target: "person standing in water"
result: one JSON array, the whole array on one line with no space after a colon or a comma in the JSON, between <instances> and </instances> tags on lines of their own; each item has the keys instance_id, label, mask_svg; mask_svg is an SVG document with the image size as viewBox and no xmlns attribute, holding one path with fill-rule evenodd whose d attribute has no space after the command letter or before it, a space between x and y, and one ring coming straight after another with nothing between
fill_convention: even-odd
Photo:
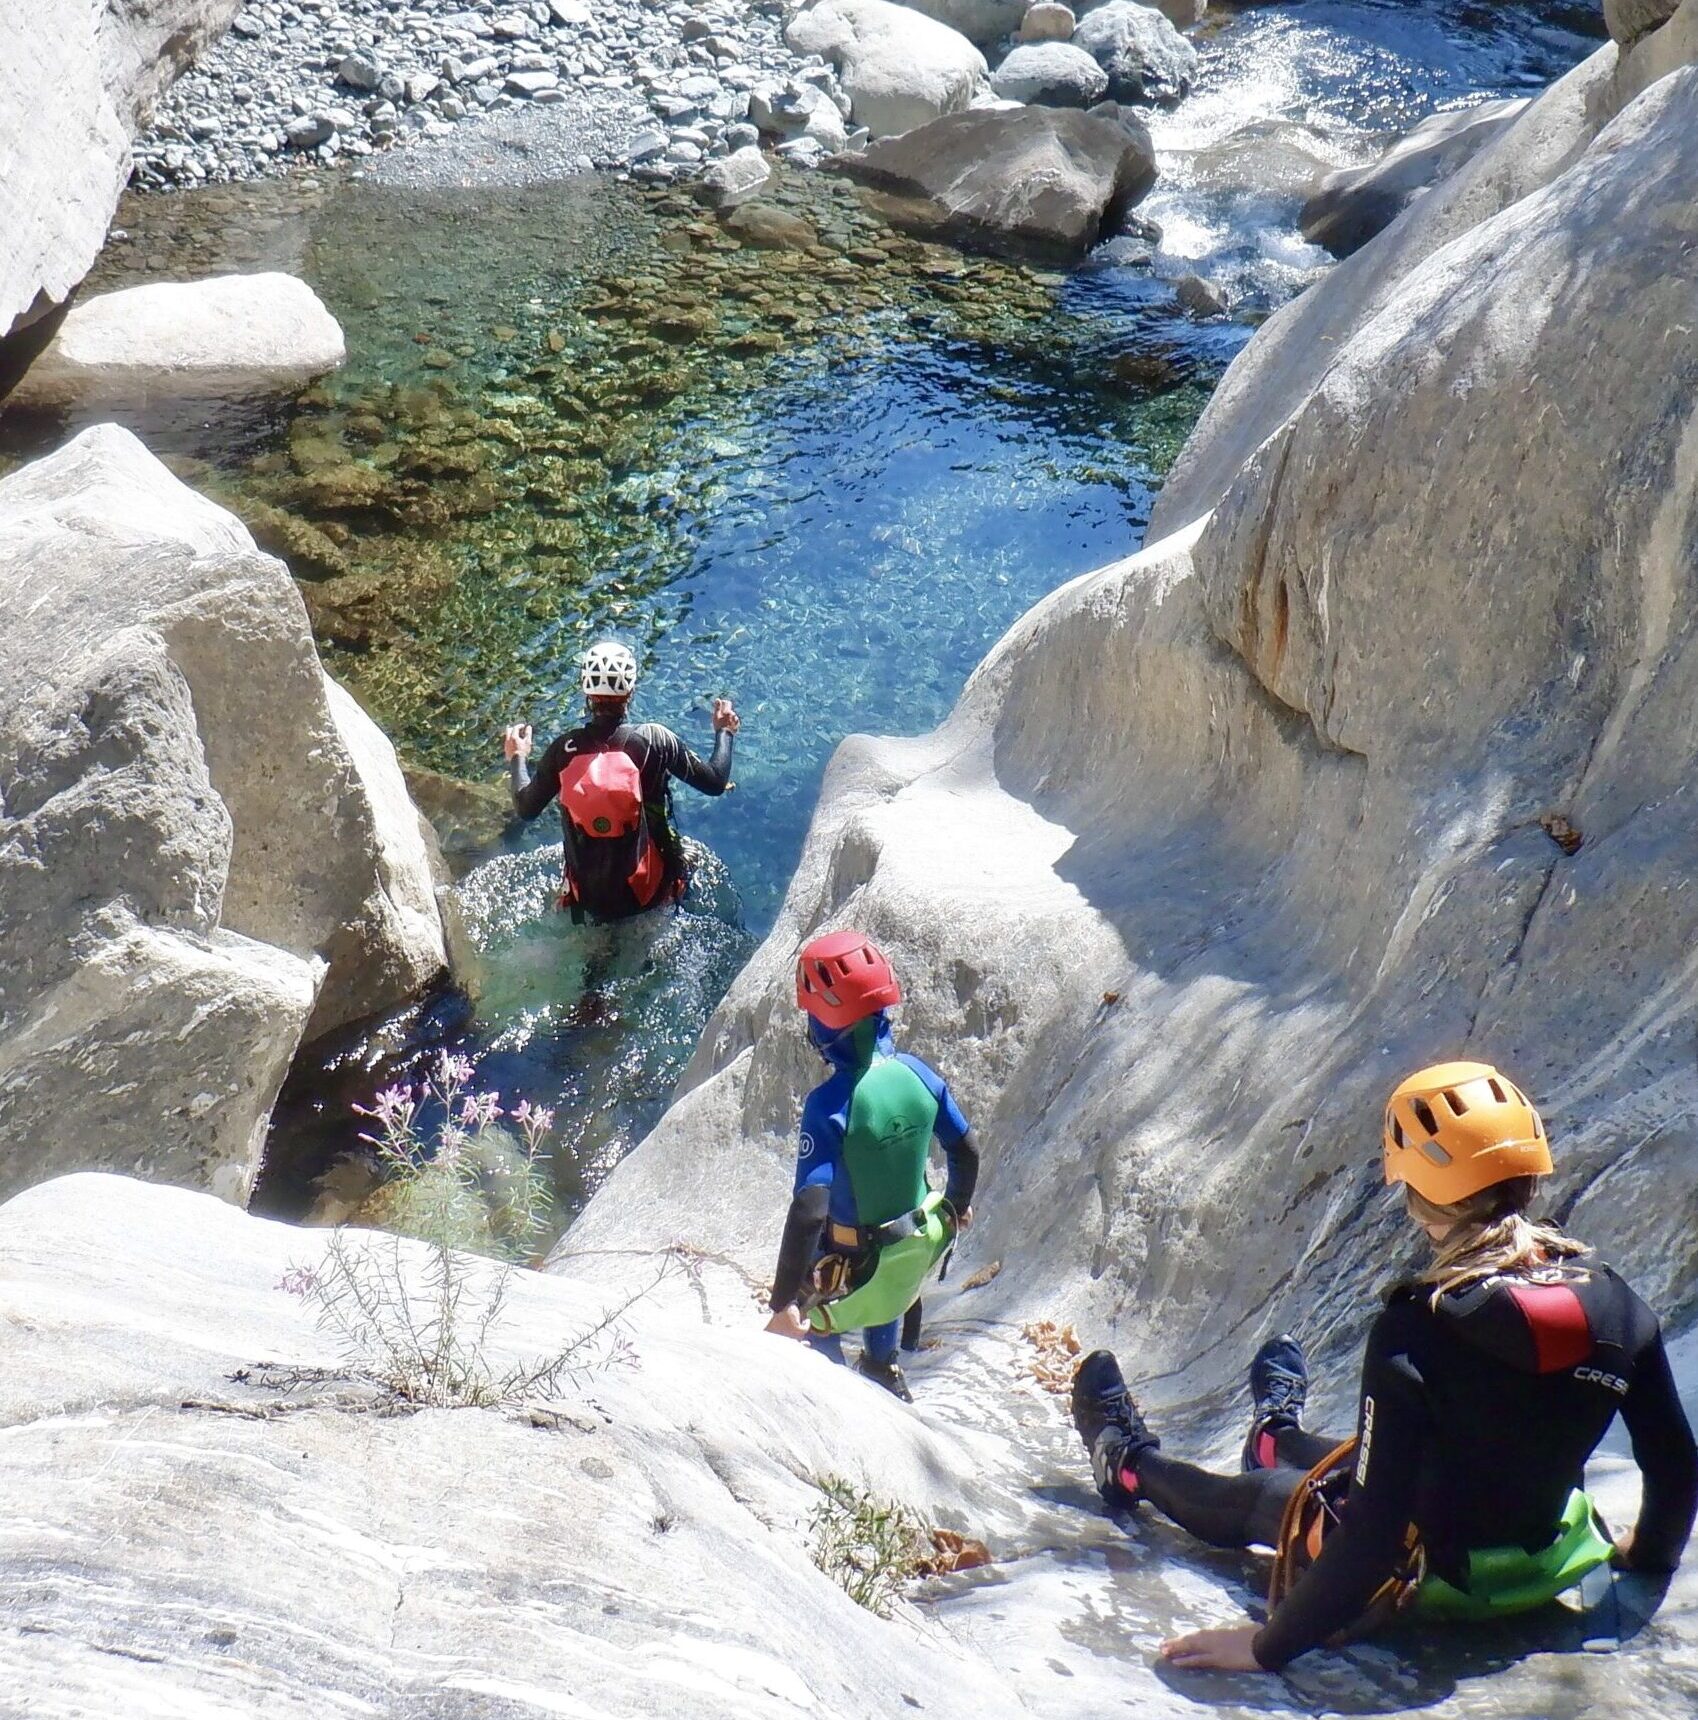
<instances>
[{"instance_id":1,"label":"person standing in water","mask_svg":"<svg viewBox=\"0 0 1698 1720\"><path fill-rule=\"evenodd\" d=\"M659 723L631 724L626 719L638 676L636 658L624 644L605 640L589 647L581 663L580 682L586 701L586 722L554 740L542 753L534 776L526 768L533 741L529 724L507 726L503 737L514 807L521 817L534 820L550 803L559 805L564 837L564 874L560 902L579 921L611 922L626 919L682 897L688 886L688 866L672 813L670 786L674 778L705 794L719 797L731 786L733 743L741 722L729 699L715 699L712 714L716 745L705 763L672 731Z\"/></svg>"},{"instance_id":2,"label":"person standing in water","mask_svg":"<svg viewBox=\"0 0 1698 1720\"><path fill-rule=\"evenodd\" d=\"M902 1000L900 986L887 958L862 933L845 931L814 939L799 953L795 1001L807 1013L809 1042L834 1071L804 1102L794 1189L771 1291L769 1331L806 1341L835 1361L843 1362L842 1333L861 1331L859 1371L904 1401L912 1401L897 1358L905 1314L917 1308L924 1280L970 1220L980 1158L967 1123L941 1077L919 1058L896 1050L887 1012ZM929 1189L925 1172L934 1136L948 1159L947 1187L939 1194Z\"/></svg>"},{"instance_id":3,"label":"person standing in water","mask_svg":"<svg viewBox=\"0 0 1698 1720\"><path fill-rule=\"evenodd\" d=\"M1625 1282L1559 1229L1527 1215L1552 1159L1540 1116L1517 1086L1489 1064L1454 1062L1421 1070L1394 1090L1384 1116L1383 1169L1435 1251L1425 1271L1390 1292L1366 1342L1355 1440L1340 1444L1301 1428L1308 1378L1301 1348L1288 1336L1262 1346L1249 1370L1255 1412L1238 1476L1216 1475L1166 1455L1130 1395L1113 1354L1098 1349L1079 1365L1071 1407L1103 1498L1117 1508L1148 1503L1211 1546L1274 1546L1277 1555L1268 1623L1200 1630L1164 1643L1162 1656L1176 1668L1274 1672L1297 1656L1410 1605L1416 1619L1491 1618L1543 1606L1610 1561L1636 1571L1667 1573L1677 1566L1698 1512L1698 1451L1673 1380L1657 1318ZM1582 1487L1584 1466L1619 1411L1645 1484L1637 1525L1611 1545Z\"/></svg>"}]
</instances>

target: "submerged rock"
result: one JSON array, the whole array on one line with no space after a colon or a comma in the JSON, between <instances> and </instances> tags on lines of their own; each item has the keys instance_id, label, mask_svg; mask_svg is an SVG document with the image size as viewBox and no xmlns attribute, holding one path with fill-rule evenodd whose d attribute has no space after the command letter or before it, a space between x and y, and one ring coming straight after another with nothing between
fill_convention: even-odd
<instances>
[{"instance_id":1,"label":"submerged rock","mask_svg":"<svg viewBox=\"0 0 1698 1720\"><path fill-rule=\"evenodd\" d=\"M796 14L786 29L786 41L799 52L819 53L838 69L857 124L867 127L874 138L901 134L942 115L966 109L988 76L984 56L963 34L919 12L887 0L818 0Z\"/></svg>"},{"instance_id":2,"label":"submerged rock","mask_svg":"<svg viewBox=\"0 0 1698 1720\"><path fill-rule=\"evenodd\" d=\"M834 166L853 177L903 198L891 211L911 227L986 244L1078 256L1084 254L1155 181L1154 157L1147 135L1141 141L1112 121L1071 111L1024 107L947 116L900 138L879 141L859 156L839 156Z\"/></svg>"},{"instance_id":3,"label":"submerged rock","mask_svg":"<svg viewBox=\"0 0 1698 1720\"><path fill-rule=\"evenodd\" d=\"M1342 258L1349 255L1391 223L1418 194L1455 172L1517 119L1528 104L1525 99L1488 102L1475 107L1434 114L1397 141L1373 163L1327 174L1299 212L1299 225L1304 237Z\"/></svg>"},{"instance_id":4,"label":"submerged rock","mask_svg":"<svg viewBox=\"0 0 1698 1720\"><path fill-rule=\"evenodd\" d=\"M0 945L0 1133L13 1147L0 1161L0 1188L81 1166L118 1167L245 1197L276 1088L303 1033L321 1031L413 996L445 963L431 846L386 740L321 670L298 594L282 564L258 552L238 520L181 485L127 432L104 425L0 482L0 708Z\"/></svg>"},{"instance_id":5,"label":"submerged rock","mask_svg":"<svg viewBox=\"0 0 1698 1720\"><path fill-rule=\"evenodd\" d=\"M15 403L35 407L293 392L344 362L345 344L340 326L306 283L283 273L267 273L147 284L89 298L74 306L41 357L31 367L11 397Z\"/></svg>"}]
</instances>

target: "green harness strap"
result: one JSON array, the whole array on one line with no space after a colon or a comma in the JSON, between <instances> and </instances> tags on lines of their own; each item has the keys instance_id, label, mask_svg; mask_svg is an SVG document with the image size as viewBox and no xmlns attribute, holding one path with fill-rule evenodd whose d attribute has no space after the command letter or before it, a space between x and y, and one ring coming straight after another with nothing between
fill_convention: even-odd
<instances>
[{"instance_id":1,"label":"green harness strap","mask_svg":"<svg viewBox=\"0 0 1698 1720\"><path fill-rule=\"evenodd\" d=\"M1532 1554L1519 1547L1477 1549L1468 1554L1468 1582L1463 1590L1432 1574L1422 1579L1416 1597L1416 1612L1429 1617L1462 1620L1484 1620L1529 1611L1552 1601L1611 1559L1614 1549L1588 1496L1578 1489L1571 1493L1552 1545Z\"/></svg>"}]
</instances>

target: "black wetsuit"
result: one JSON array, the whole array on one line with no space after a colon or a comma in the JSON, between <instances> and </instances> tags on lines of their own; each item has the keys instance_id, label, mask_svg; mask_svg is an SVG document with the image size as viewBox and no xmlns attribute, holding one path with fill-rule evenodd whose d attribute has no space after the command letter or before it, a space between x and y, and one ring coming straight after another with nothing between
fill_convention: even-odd
<instances>
[{"instance_id":1,"label":"black wetsuit","mask_svg":"<svg viewBox=\"0 0 1698 1720\"><path fill-rule=\"evenodd\" d=\"M622 709L603 713L592 710L588 722L555 739L542 753L533 776L517 756L509 764L514 806L522 818L533 819L558 799L561 773L575 753L618 747L638 766L650 836L666 862L666 881L654 901L668 901L688 876L681 845L673 820L669 784L674 778L707 795L720 796L730 786L734 738L729 730L718 731L711 759L704 762L671 730L660 724L626 724Z\"/></svg>"},{"instance_id":2,"label":"black wetsuit","mask_svg":"<svg viewBox=\"0 0 1698 1720\"><path fill-rule=\"evenodd\" d=\"M1445 1296L1436 1311L1424 1286L1393 1291L1370 1333L1362 1372L1357 1464L1342 1516L1313 1564L1255 1638L1254 1653L1271 1670L1351 1627L1396 1565L1409 1524L1416 1525L1434 1574L1465 1587L1469 1549L1520 1545L1534 1552L1551 1545L1566 1502L1619 1409L1627 1425L1644 1486L1632 1557L1635 1569L1671 1571L1680 1558L1698 1511L1698 1450L1675 1388L1657 1320L1641 1299L1610 1268L1572 1263L1529 1277L1499 1277ZM1223 1546L1272 1545L1284 1506L1305 1470L1338 1442L1290 1429L1276 1441L1280 1467L1221 1477L1153 1451L1135 1454L1122 1482L1201 1539Z\"/></svg>"}]
</instances>

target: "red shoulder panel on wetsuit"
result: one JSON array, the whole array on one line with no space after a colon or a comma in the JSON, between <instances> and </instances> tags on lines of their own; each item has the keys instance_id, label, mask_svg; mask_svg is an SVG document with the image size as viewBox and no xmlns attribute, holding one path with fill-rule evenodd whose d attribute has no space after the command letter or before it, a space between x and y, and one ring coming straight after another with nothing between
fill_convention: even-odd
<instances>
[{"instance_id":1,"label":"red shoulder panel on wetsuit","mask_svg":"<svg viewBox=\"0 0 1698 1720\"><path fill-rule=\"evenodd\" d=\"M1523 1284L1510 1286L1509 1293L1529 1325L1534 1342L1537 1372L1545 1374L1561 1371L1584 1362L1592 1353L1594 1342L1588 1316L1578 1294L1570 1286L1558 1284Z\"/></svg>"}]
</instances>

